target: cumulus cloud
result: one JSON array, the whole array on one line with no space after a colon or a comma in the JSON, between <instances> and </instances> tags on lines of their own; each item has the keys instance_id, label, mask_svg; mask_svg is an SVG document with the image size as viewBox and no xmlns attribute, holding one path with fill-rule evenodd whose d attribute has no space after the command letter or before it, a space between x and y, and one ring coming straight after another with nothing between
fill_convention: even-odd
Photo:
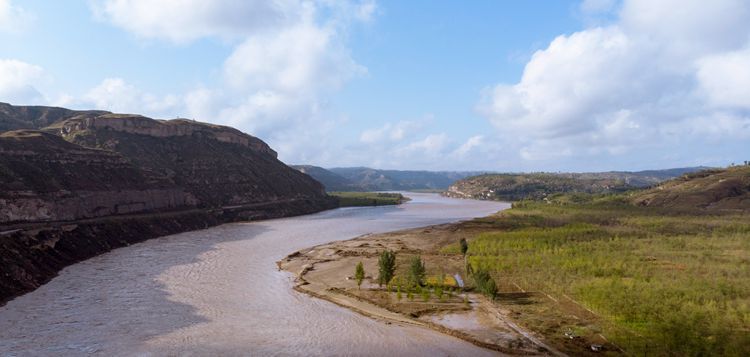
<instances>
[{"instance_id":1,"label":"cumulus cloud","mask_svg":"<svg viewBox=\"0 0 750 357\"><path fill-rule=\"evenodd\" d=\"M615 23L556 37L548 47L535 53L526 65L520 81L514 84L499 84L484 91L477 110L497 128L501 137L516 141L520 158L531 160L555 160L561 157L588 155L620 155L653 147L653 143L668 142L674 145L677 129L681 134L700 131L735 139L747 132L750 90L750 3L739 0L721 0L709 3L701 1L670 1L625 0ZM605 1L585 1L582 6L597 9L612 5Z\"/></svg>"},{"instance_id":2,"label":"cumulus cloud","mask_svg":"<svg viewBox=\"0 0 750 357\"><path fill-rule=\"evenodd\" d=\"M240 38L246 35L273 28L282 27L290 23L295 23L305 13L307 5L297 0L275 0L271 1L257 0L240 1L234 0L215 0L211 1L193 0L154 1L148 0L100 0L92 2L93 9L98 17L142 37L166 39L174 42L183 43L205 37Z\"/></svg>"},{"instance_id":3,"label":"cumulus cloud","mask_svg":"<svg viewBox=\"0 0 750 357\"><path fill-rule=\"evenodd\" d=\"M484 136L480 135L476 135L471 137L454 151L452 155L460 157L465 157L475 149L484 146Z\"/></svg>"},{"instance_id":4,"label":"cumulus cloud","mask_svg":"<svg viewBox=\"0 0 750 357\"><path fill-rule=\"evenodd\" d=\"M351 57L341 41L336 39L336 34L331 28L321 27L306 21L274 33L251 36L236 48L224 64L224 71L227 82L235 88L254 91L259 90L269 90L287 93L309 92L313 90L336 89L353 76L367 72L365 68L357 64Z\"/></svg>"},{"instance_id":5,"label":"cumulus cloud","mask_svg":"<svg viewBox=\"0 0 750 357\"><path fill-rule=\"evenodd\" d=\"M158 117L163 116L174 116L179 109L182 103L181 99L176 95L159 96L144 92L120 78L107 78L80 97L64 95L52 104L60 106L67 106L91 109L97 109L123 113L145 114Z\"/></svg>"},{"instance_id":6,"label":"cumulus cloud","mask_svg":"<svg viewBox=\"0 0 750 357\"><path fill-rule=\"evenodd\" d=\"M729 107L750 109L750 47L742 50L722 53L707 56L698 60L697 78L699 83L699 87L712 105L718 107Z\"/></svg>"},{"instance_id":7,"label":"cumulus cloud","mask_svg":"<svg viewBox=\"0 0 750 357\"><path fill-rule=\"evenodd\" d=\"M417 154L436 155L442 153L448 144L449 138L444 132L439 134L432 134L427 136L423 139L413 142L402 148L399 151L403 154L407 155L416 153Z\"/></svg>"},{"instance_id":8,"label":"cumulus cloud","mask_svg":"<svg viewBox=\"0 0 750 357\"><path fill-rule=\"evenodd\" d=\"M13 33L20 32L27 28L34 19L33 15L22 8L13 4L11 0L0 0L0 32Z\"/></svg>"},{"instance_id":9,"label":"cumulus cloud","mask_svg":"<svg viewBox=\"0 0 750 357\"><path fill-rule=\"evenodd\" d=\"M0 59L0 101L15 103L32 103L44 101L44 97L35 87L43 78L44 71L41 67L14 59Z\"/></svg>"}]
</instances>

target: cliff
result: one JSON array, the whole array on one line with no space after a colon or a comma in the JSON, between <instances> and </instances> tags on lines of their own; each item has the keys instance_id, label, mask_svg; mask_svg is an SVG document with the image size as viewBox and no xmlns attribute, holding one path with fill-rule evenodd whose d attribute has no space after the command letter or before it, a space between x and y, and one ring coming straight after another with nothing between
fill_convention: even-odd
<instances>
[{"instance_id":1,"label":"cliff","mask_svg":"<svg viewBox=\"0 0 750 357\"><path fill-rule=\"evenodd\" d=\"M136 115L126 115L95 111L73 111L61 108L19 107L0 103L0 123L15 130L0 133L0 302L47 282L62 267L117 247L165 234L171 234L231 221L279 217L315 212L335 206L335 201L326 195L321 184L278 160L275 152L261 140L232 128L187 120L158 120Z\"/></svg>"}]
</instances>

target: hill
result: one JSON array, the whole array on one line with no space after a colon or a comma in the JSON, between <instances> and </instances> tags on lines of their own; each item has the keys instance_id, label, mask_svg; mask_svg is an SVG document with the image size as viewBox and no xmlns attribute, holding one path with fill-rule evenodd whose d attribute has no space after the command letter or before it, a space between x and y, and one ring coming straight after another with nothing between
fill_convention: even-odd
<instances>
[{"instance_id":1,"label":"hill","mask_svg":"<svg viewBox=\"0 0 750 357\"><path fill-rule=\"evenodd\" d=\"M459 179L478 174L478 172L420 171L384 170L361 167L351 167L349 168L331 168L330 171L346 179L351 182L362 191L406 190L444 190L454 182Z\"/></svg>"},{"instance_id":2,"label":"hill","mask_svg":"<svg viewBox=\"0 0 750 357\"><path fill-rule=\"evenodd\" d=\"M696 208L707 210L750 210L750 166L745 165L722 169L706 170L687 174L675 179L663 183L650 189L634 193L630 197L630 201L635 204L641 206L691 210Z\"/></svg>"},{"instance_id":3,"label":"hill","mask_svg":"<svg viewBox=\"0 0 750 357\"><path fill-rule=\"evenodd\" d=\"M326 195L322 184L277 160L275 151L259 139L232 128L182 119L158 120L136 115L116 114L98 111L74 111L61 108L39 107L23 107L0 104L0 123L11 130L0 133L0 302L12 296L38 287L66 265L118 247L153 237L201 228L229 221L288 216L319 211L336 205L336 200Z\"/></svg>"},{"instance_id":4,"label":"hill","mask_svg":"<svg viewBox=\"0 0 750 357\"><path fill-rule=\"evenodd\" d=\"M694 172L704 169L702 166L692 168L684 168L630 172L572 173L531 173L509 174L490 174L470 177L457 181L449 187L444 194L448 197L501 200L541 199L553 193L609 193L622 192L637 188L647 187L688 172Z\"/></svg>"},{"instance_id":5,"label":"hill","mask_svg":"<svg viewBox=\"0 0 750 357\"><path fill-rule=\"evenodd\" d=\"M5 131L23 129L41 129L63 119L78 115L87 114L104 114L104 111L79 111L56 107L38 106L14 106L7 103L0 102L0 132Z\"/></svg>"},{"instance_id":6,"label":"hill","mask_svg":"<svg viewBox=\"0 0 750 357\"><path fill-rule=\"evenodd\" d=\"M363 191L362 187L358 186L353 182L342 176L321 167L309 165L290 165L290 167L310 176L322 184L328 192L332 192L337 191L341 192L350 191Z\"/></svg>"}]
</instances>

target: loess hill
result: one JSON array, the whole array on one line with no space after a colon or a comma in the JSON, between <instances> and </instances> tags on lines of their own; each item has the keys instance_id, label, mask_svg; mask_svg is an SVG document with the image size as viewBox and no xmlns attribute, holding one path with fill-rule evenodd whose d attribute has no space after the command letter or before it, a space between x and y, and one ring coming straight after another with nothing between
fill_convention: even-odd
<instances>
[{"instance_id":1,"label":"loess hill","mask_svg":"<svg viewBox=\"0 0 750 357\"><path fill-rule=\"evenodd\" d=\"M671 208L676 209L693 209L697 208L711 211L716 210L750 210L750 166L745 165L719 170L708 170L687 174L679 178L665 182L651 189L635 193L631 198L632 203L643 206Z\"/></svg>"},{"instance_id":2,"label":"loess hill","mask_svg":"<svg viewBox=\"0 0 750 357\"><path fill-rule=\"evenodd\" d=\"M157 120L137 115L116 114L100 111L77 111L60 108L14 106L0 102L0 301L35 288L50 278L64 266L114 248L152 237L205 227L228 221L277 217L316 212L336 205L335 200L327 196L321 184L278 160L275 152L261 140L232 128L182 119Z\"/></svg>"},{"instance_id":3,"label":"loess hill","mask_svg":"<svg viewBox=\"0 0 750 357\"><path fill-rule=\"evenodd\" d=\"M559 193L614 193L651 186L686 173L694 172L704 169L703 167L693 167L662 170L653 170L633 172L558 173L548 173L488 174L470 177L459 180L452 184L444 194L448 197L499 200L542 199L549 195Z\"/></svg>"}]
</instances>

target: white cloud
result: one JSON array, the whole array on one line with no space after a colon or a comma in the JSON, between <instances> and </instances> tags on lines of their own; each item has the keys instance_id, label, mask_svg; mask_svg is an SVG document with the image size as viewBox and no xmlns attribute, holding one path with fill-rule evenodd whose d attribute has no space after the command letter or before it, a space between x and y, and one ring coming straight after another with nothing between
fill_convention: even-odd
<instances>
[{"instance_id":1,"label":"white cloud","mask_svg":"<svg viewBox=\"0 0 750 357\"><path fill-rule=\"evenodd\" d=\"M174 42L183 43L204 37L239 38L268 29L279 28L298 21L303 16L308 6L304 2L296 0L275 0L271 1L255 0L242 1L232 0L175 0L163 1L141 0L97 0L91 2L96 14L101 18L108 21L141 37L166 39Z\"/></svg>"},{"instance_id":2,"label":"white cloud","mask_svg":"<svg viewBox=\"0 0 750 357\"><path fill-rule=\"evenodd\" d=\"M373 17L374 17L377 10L377 5L376 1L372 0L365 0L360 4L355 12L355 18L363 22L368 22L372 21Z\"/></svg>"},{"instance_id":3,"label":"white cloud","mask_svg":"<svg viewBox=\"0 0 750 357\"><path fill-rule=\"evenodd\" d=\"M141 114L159 117L163 116L173 117L182 105L180 97L176 95L159 96L144 92L120 78L107 78L80 97L76 97L69 95L64 95L52 104L60 106L68 106L89 109L97 109L123 113Z\"/></svg>"},{"instance_id":4,"label":"white cloud","mask_svg":"<svg viewBox=\"0 0 750 357\"><path fill-rule=\"evenodd\" d=\"M26 104L44 101L43 95L35 87L43 78L44 71L41 67L13 59L0 59L0 101L7 102L14 104Z\"/></svg>"},{"instance_id":5,"label":"white cloud","mask_svg":"<svg viewBox=\"0 0 750 357\"><path fill-rule=\"evenodd\" d=\"M224 71L227 82L235 88L247 90L270 90L288 93L306 93L326 89L337 89L346 81L356 75L365 73L366 69L355 62L336 35L332 28L321 27L306 21L277 32L251 36L238 46L224 64Z\"/></svg>"},{"instance_id":6,"label":"white cloud","mask_svg":"<svg viewBox=\"0 0 750 357\"><path fill-rule=\"evenodd\" d=\"M722 0L714 2L673 0L659 1L625 0L617 20L608 26L597 26L554 39L547 48L536 52L526 65L521 80L514 84L499 84L484 91L477 110L497 128L500 138L515 143L519 157L528 160L556 160L562 157L608 155L624 155L632 151L645 151L653 149L654 145L683 144L687 139L676 134L701 131L730 138L740 138L746 131L750 93L750 15L750 3L744 1ZM608 2L586 1L581 5L592 11L612 5ZM703 140L692 135L690 140Z\"/></svg>"},{"instance_id":7,"label":"white cloud","mask_svg":"<svg viewBox=\"0 0 750 357\"><path fill-rule=\"evenodd\" d=\"M703 58L698 61L698 67L697 76L701 89L708 98L711 104L718 107L732 107L750 109L750 47L741 50L723 53L708 56Z\"/></svg>"},{"instance_id":8,"label":"white cloud","mask_svg":"<svg viewBox=\"0 0 750 357\"><path fill-rule=\"evenodd\" d=\"M675 65L689 65L690 57L697 56L710 52L731 50L743 45L750 39L750 3L745 0L713 0L709 2L701 0L626 0L621 11L619 24L628 35L644 42L651 42L663 48L664 55L669 55L669 60L673 60Z\"/></svg>"},{"instance_id":9,"label":"white cloud","mask_svg":"<svg viewBox=\"0 0 750 357\"><path fill-rule=\"evenodd\" d=\"M398 153L403 156L416 155L425 155L429 157L433 157L444 152L449 142L448 136L444 133L438 134L431 134L420 140L411 143L403 147L398 149Z\"/></svg>"},{"instance_id":10,"label":"white cloud","mask_svg":"<svg viewBox=\"0 0 750 357\"><path fill-rule=\"evenodd\" d=\"M480 135L476 135L471 137L453 152L454 156L463 157L467 156L470 153L475 149L482 146L484 143L484 137Z\"/></svg>"},{"instance_id":11,"label":"white cloud","mask_svg":"<svg viewBox=\"0 0 750 357\"><path fill-rule=\"evenodd\" d=\"M13 33L21 32L29 26L34 19L33 15L22 8L13 4L11 0L0 0L0 32Z\"/></svg>"}]
</instances>

